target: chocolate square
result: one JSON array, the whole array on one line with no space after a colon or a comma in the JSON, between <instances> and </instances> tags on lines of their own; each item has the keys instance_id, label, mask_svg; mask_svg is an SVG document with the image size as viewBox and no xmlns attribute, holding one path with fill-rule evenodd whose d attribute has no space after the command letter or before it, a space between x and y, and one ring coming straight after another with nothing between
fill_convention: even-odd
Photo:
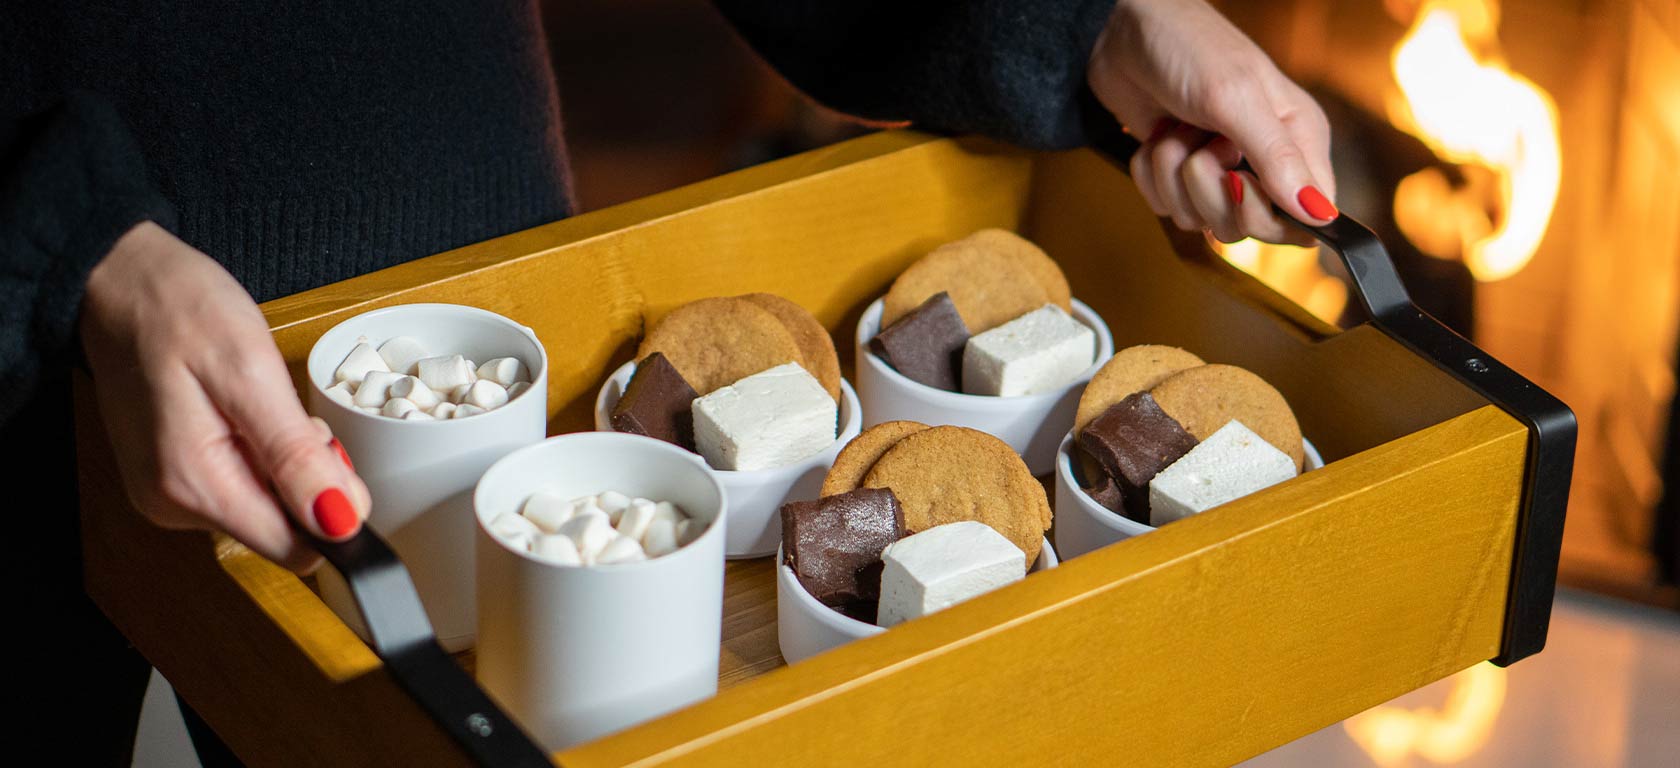
<instances>
[{"instance_id":1,"label":"chocolate square","mask_svg":"<svg viewBox=\"0 0 1680 768\"><path fill-rule=\"evenodd\" d=\"M1118 484L1129 518L1148 521L1148 484L1152 478L1197 445L1197 440L1174 419L1163 411L1148 392L1140 392L1129 396L1106 410L1083 429L1078 438L1079 447L1100 464L1104 472Z\"/></svg>"},{"instance_id":2,"label":"chocolate square","mask_svg":"<svg viewBox=\"0 0 1680 768\"><path fill-rule=\"evenodd\" d=\"M790 502L780 508L783 531L784 560L808 592L825 605L857 613L878 600L882 567L881 554L885 547L906 535L902 508L890 489L863 488L810 501Z\"/></svg>"},{"instance_id":3,"label":"chocolate square","mask_svg":"<svg viewBox=\"0 0 1680 768\"><path fill-rule=\"evenodd\" d=\"M695 452L691 404L699 395L662 353L655 352L640 361L624 393L614 407L609 421L615 431L654 437Z\"/></svg>"},{"instance_id":4,"label":"chocolate square","mask_svg":"<svg viewBox=\"0 0 1680 768\"><path fill-rule=\"evenodd\" d=\"M970 334L947 292L939 292L880 332L870 340L870 349L886 363L908 378L931 387L956 392L961 392L960 380L963 350Z\"/></svg>"}]
</instances>

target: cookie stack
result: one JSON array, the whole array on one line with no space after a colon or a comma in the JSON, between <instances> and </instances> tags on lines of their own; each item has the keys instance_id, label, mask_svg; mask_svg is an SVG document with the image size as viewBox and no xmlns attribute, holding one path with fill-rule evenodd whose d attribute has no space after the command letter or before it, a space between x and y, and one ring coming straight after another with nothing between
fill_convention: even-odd
<instances>
[{"instance_id":1,"label":"cookie stack","mask_svg":"<svg viewBox=\"0 0 1680 768\"><path fill-rule=\"evenodd\" d=\"M839 361L831 338L818 321L799 305L779 296L759 293L697 300L672 310L648 333L639 346L635 373L611 412L610 424L615 430L662 439L698 453L715 469L737 471L762 470L797 462L822 451L835 441L841 388Z\"/></svg>"},{"instance_id":2,"label":"cookie stack","mask_svg":"<svg viewBox=\"0 0 1680 768\"><path fill-rule=\"evenodd\" d=\"M1079 402L1073 431L1080 487L1093 501L1136 522L1157 526L1190 516L1296 476L1304 464L1304 444L1297 420L1283 396L1261 377L1234 365L1207 364L1195 355L1176 347L1145 345L1121 350L1092 377Z\"/></svg>"},{"instance_id":3,"label":"cookie stack","mask_svg":"<svg viewBox=\"0 0 1680 768\"><path fill-rule=\"evenodd\" d=\"M1093 330L1073 317L1071 293L1065 276L1051 258L1035 245L1006 230L987 229L938 248L911 265L894 282L882 301L879 333L868 342L871 352L908 379L936 389L980 395L1017 396L1053 390L1072 382L1094 362L1097 344Z\"/></svg>"},{"instance_id":4,"label":"cookie stack","mask_svg":"<svg viewBox=\"0 0 1680 768\"><path fill-rule=\"evenodd\" d=\"M820 499L787 503L781 508L784 561L812 597L856 619L888 625L934 611L1023 577L1028 564L1037 561L1053 514L1043 488L1010 446L986 433L966 428L894 420L864 431L842 449L824 480Z\"/></svg>"}]
</instances>

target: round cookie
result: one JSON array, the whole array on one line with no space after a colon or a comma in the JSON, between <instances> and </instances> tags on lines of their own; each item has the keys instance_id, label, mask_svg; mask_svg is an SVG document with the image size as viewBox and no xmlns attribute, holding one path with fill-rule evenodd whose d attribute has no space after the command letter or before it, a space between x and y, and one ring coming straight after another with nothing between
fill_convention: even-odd
<instances>
[{"instance_id":1,"label":"round cookie","mask_svg":"<svg viewBox=\"0 0 1680 768\"><path fill-rule=\"evenodd\" d=\"M902 506L907 530L913 534L945 523L974 520L987 524L1023 550L1029 565L1037 559L1045 532L1051 526L1052 512L1043 487L1032 475L1020 458L1006 443L986 433L962 427L940 426L908 434L887 450L868 472L861 486L891 489Z\"/></svg>"},{"instance_id":2,"label":"round cookie","mask_svg":"<svg viewBox=\"0 0 1680 768\"><path fill-rule=\"evenodd\" d=\"M990 228L973 233L966 239L977 245L1009 256L1017 261L1031 273L1038 284L1045 289L1050 302L1056 304L1066 311L1071 312L1071 290L1065 275L1053 259L1036 244L1010 231L996 228Z\"/></svg>"},{"instance_id":3,"label":"round cookie","mask_svg":"<svg viewBox=\"0 0 1680 768\"><path fill-rule=\"evenodd\" d=\"M1304 460L1302 434L1295 416L1281 393L1256 374L1236 366L1211 364L1185 370L1168 377L1150 390L1159 407L1199 440L1204 440L1234 418L1292 458L1299 472Z\"/></svg>"},{"instance_id":4,"label":"round cookie","mask_svg":"<svg viewBox=\"0 0 1680 768\"><path fill-rule=\"evenodd\" d=\"M1050 295L1021 260L964 239L939 247L913 264L896 278L884 299L881 327L885 328L939 292L947 291L971 334L980 334L1051 302Z\"/></svg>"},{"instance_id":5,"label":"round cookie","mask_svg":"<svg viewBox=\"0 0 1680 768\"><path fill-rule=\"evenodd\" d=\"M662 352L696 391L702 395L774 366L801 360L800 347L775 315L751 302L738 298L701 298L677 308L660 320L642 341L637 353L639 360L654 352Z\"/></svg>"},{"instance_id":6,"label":"round cookie","mask_svg":"<svg viewBox=\"0 0 1680 768\"><path fill-rule=\"evenodd\" d=\"M1138 345L1119 351L1095 373L1084 389L1077 407L1074 431L1078 432L1110 407L1134 393L1152 389L1168 377L1180 371L1204 365L1204 361L1192 353L1176 347L1160 345Z\"/></svg>"},{"instance_id":7,"label":"round cookie","mask_svg":"<svg viewBox=\"0 0 1680 768\"><path fill-rule=\"evenodd\" d=\"M863 431L849 442L837 455L821 486L819 497L849 492L859 488L864 478L883 454L905 436L928 429L929 425L907 420L882 422Z\"/></svg>"},{"instance_id":8,"label":"round cookie","mask_svg":"<svg viewBox=\"0 0 1680 768\"><path fill-rule=\"evenodd\" d=\"M833 339L817 319L799 304L778 295L766 293L752 293L738 297L754 304L774 315L793 338L801 353L801 363L823 386L837 402L840 398L840 367Z\"/></svg>"}]
</instances>

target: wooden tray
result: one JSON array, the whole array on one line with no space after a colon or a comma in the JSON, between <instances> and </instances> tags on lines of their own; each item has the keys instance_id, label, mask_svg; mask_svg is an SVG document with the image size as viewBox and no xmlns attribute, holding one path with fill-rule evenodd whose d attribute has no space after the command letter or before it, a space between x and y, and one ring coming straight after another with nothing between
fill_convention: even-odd
<instances>
[{"instance_id":1,"label":"wooden tray","mask_svg":"<svg viewBox=\"0 0 1680 768\"><path fill-rule=\"evenodd\" d=\"M1094 153L1032 154L983 143L896 132L871 136L264 304L276 340L300 382L310 344L337 321L378 306L431 300L481 306L531 326L550 352L551 433L589 429L592 398L606 373L628 358L644 326L695 297L769 290L803 303L828 326L848 359L856 318L902 268L933 246L990 225L1018 229L1062 263L1076 294L1105 317L1119 346L1169 343L1259 372L1285 392L1329 466L1224 507L1094 553L929 618L784 669L776 647L773 571L768 559L729 564L719 696L694 707L555 756L564 765L860 764L1229 763L1254 755L1500 653L1530 438L1529 428L1441 369L1369 325L1337 332L1217 259L1180 260L1126 178ZM225 538L156 529L126 503L87 381L78 382L77 405L86 585L96 602L250 765L460 765L464 755L387 676L372 652L298 579Z\"/></svg>"}]
</instances>

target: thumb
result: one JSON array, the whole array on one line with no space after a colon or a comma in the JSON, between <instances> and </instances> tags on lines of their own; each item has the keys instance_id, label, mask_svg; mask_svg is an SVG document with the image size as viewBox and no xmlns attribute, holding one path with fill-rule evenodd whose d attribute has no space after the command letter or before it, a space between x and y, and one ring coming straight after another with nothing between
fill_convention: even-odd
<instances>
[{"instance_id":1,"label":"thumb","mask_svg":"<svg viewBox=\"0 0 1680 768\"><path fill-rule=\"evenodd\" d=\"M1329 181L1317 179L1310 168L1305 150L1297 143L1258 83L1253 80L1222 87L1214 96L1208 110L1213 129L1227 136L1248 160L1262 189L1273 202L1299 220L1316 224L1328 223L1340 213L1326 193Z\"/></svg>"}]
</instances>

